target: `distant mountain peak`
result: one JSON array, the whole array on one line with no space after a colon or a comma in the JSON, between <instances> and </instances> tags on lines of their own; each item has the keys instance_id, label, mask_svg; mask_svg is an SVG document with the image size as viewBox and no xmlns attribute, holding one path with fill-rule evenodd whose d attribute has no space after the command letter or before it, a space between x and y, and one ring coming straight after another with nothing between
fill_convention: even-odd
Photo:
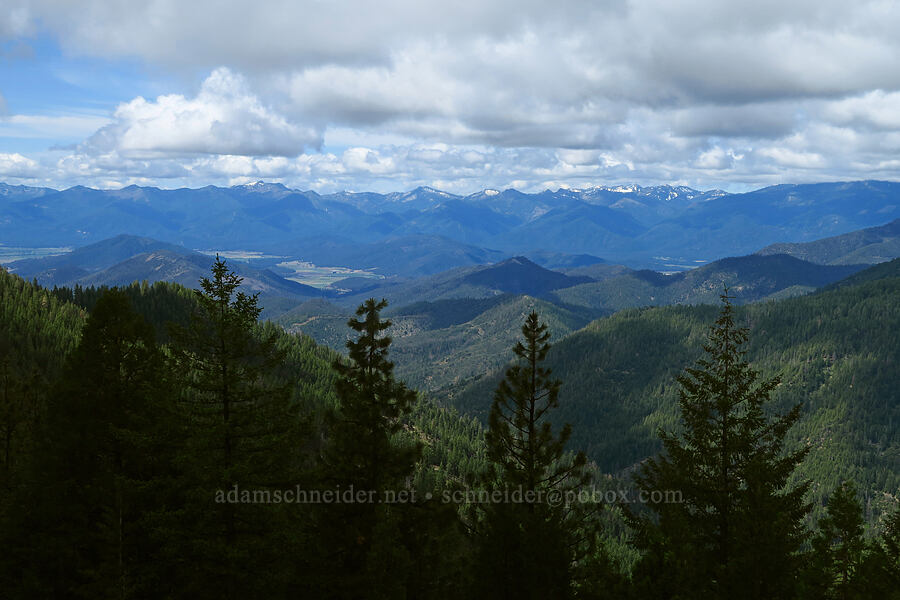
<instances>
[{"instance_id":1,"label":"distant mountain peak","mask_svg":"<svg viewBox=\"0 0 900 600\"><path fill-rule=\"evenodd\" d=\"M544 268L538 265L526 257L521 255L519 256L515 256L500 262L494 266L501 266L515 264L515 265L532 266L542 269Z\"/></svg>"},{"instance_id":2,"label":"distant mountain peak","mask_svg":"<svg viewBox=\"0 0 900 600\"><path fill-rule=\"evenodd\" d=\"M281 183L268 183L261 180L249 183L233 186L233 188L248 191L264 193L264 192L279 191L292 191Z\"/></svg>"},{"instance_id":3,"label":"distant mountain peak","mask_svg":"<svg viewBox=\"0 0 900 600\"><path fill-rule=\"evenodd\" d=\"M611 192L626 193L633 193L641 190L641 186L634 184L628 185L620 185L603 188Z\"/></svg>"},{"instance_id":4,"label":"distant mountain peak","mask_svg":"<svg viewBox=\"0 0 900 600\"><path fill-rule=\"evenodd\" d=\"M463 283L486 287L508 293L542 296L553 290L592 281L586 277L570 277L561 273L544 268L524 256L514 256L501 262L480 268L462 278Z\"/></svg>"},{"instance_id":5,"label":"distant mountain peak","mask_svg":"<svg viewBox=\"0 0 900 600\"><path fill-rule=\"evenodd\" d=\"M420 186L410 191L402 194L403 200L412 199L418 194L424 193L439 196L445 198L453 198L458 197L453 194L428 186Z\"/></svg>"}]
</instances>

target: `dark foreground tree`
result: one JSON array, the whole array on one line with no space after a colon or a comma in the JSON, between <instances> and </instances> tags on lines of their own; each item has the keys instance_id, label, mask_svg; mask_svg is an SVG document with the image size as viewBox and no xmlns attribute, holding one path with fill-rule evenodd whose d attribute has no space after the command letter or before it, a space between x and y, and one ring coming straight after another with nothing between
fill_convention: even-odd
<instances>
[{"instance_id":1,"label":"dark foreground tree","mask_svg":"<svg viewBox=\"0 0 900 600\"><path fill-rule=\"evenodd\" d=\"M881 535L866 541L864 534L863 508L855 485L851 480L839 486L828 499L825 516L820 519L805 571L804 598L820 600L859 600L871 598L900 598L900 555L898 551L900 512L896 511L883 519Z\"/></svg>"},{"instance_id":2,"label":"dark foreground tree","mask_svg":"<svg viewBox=\"0 0 900 600\"><path fill-rule=\"evenodd\" d=\"M509 369L495 392L485 439L493 469L486 479L486 492L499 497L483 505L483 513L477 528L480 548L477 561L476 594L486 598L566 598L574 594L574 570L591 552L595 534L587 525L584 509L593 510L598 507L575 502L575 493L588 482L585 454L566 455L565 447L572 430L568 424L554 432L549 413L558 406L560 383L543 364L550 347L547 328L532 310L522 328L523 338L513 349L518 362Z\"/></svg>"},{"instance_id":3,"label":"dark foreground tree","mask_svg":"<svg viewBox=\"0 0 900 600\"><path fill-rule=\"evenodd\" d=\"M278 595L289 585L292 562L288 520L297 507L264 502L269 493L295 486L299 480L302 419L297 404L292 402L288 383L276 375L284 356L278 349L275 331L258 327L258 294L248 295L238 289L242 280L217 256L210 278L203 278L196 296L198 307L187 328L173 327L177 362L182 378L181 411L184 419L178 468L184 494L173 514L169 547L174 583L186 596L223 598ZM240 492L249 493L254 502L247 503Z\"/></svg>"},{"instance_id":4,"label":"dark foreground tree","mask_svg":"<svg viewBox=\"0 0 900 600\"><path fill-rule=\"evenodd\" d=\"M881 535L870 541L867 554L861 566L860 575L863 593L872 598L882 598L888 600L900 600L900 508L894 508L893 512L885 516L881 525Z\"/></svg>"},{"instance_id":5,"label":"dark foreground tree","mask_svg":"<svg viewBox=\"0 0 900 600\"><path fill-rule=\"evenodd\" d=\"M339 376L336 385L338 405L327 421L328 439L322 455L321 489L349 493L354 502L329 502L318 507L314 534L319 548L317 597L350 598L390 598L404 596L406 577L411 558L404 542L404 514L412 504L407 483L420 453L419 445L402 435L403 418L412 408L417 394L395 379L388 355L391 339L384 332L392 323L379 317L387 302L370 299L359 307L348 325L359 337L347 342L350 360L336 360L333 366Z\"/></svg>"},{"instance_id":6,"label":"dark foreground tree","mask_svg":"<svg viewBox=\"0 0 900 600\"><path fill-rule=\"evenodd\" d=\"M661 432L665 453L644 463L634 477L638 489L645 494L649 513L630 513L637 547L644 553L634 575L640 597L730 599L795 598L799 552L806 534L803 521L810 508L803 500L808 484L790 487L787 482L807 451L784 452L784 437L801 413L799 404L783 415L767 415L767 404L780 379L758 381L758 375L744 359L748 330L735 325L733 311L727 291L722 296L723 308L704 345L705 357L679 377L682 431L678 434ZM653 492L680 492L678 502L672 496Z\"/></svg>"},{"instance_id":7,"label":"dark foreground tree","mask_svg":"<svg viewBox=\"0 0 900 600\"><path fill-rule=\"evenodd\" d=\"M863 518L862 507L857 496L857 488L851 480L837 488L828 500L826 516L819 521L819 530L813 542L813 550L809 558L809 572L806 594L809 598L838 599L844 600L860 598L865 586L859 575L866 545L863 535Z\"/></svg>"},{"instance_id":8,"label":"dark foreground tree","mask_svg":"<svg viewBox=\"0 0 900 600\"><path fill-rule=\"evenodd\" d=\"M68 360L61 380L54 386L28 485L21 494L22 529L14 539L21 545L12 552L20 561L16 586L4 590L12 597L51 597L124 598L152 596L167 576L159 567L160 545L153 534L154 523L148 517L165 499L171 454L172 407L163 355L155 344L152 327L134 312L127 297L115 288L103 294L86 324L80 344Z\"/></svg>"}]
</instances>

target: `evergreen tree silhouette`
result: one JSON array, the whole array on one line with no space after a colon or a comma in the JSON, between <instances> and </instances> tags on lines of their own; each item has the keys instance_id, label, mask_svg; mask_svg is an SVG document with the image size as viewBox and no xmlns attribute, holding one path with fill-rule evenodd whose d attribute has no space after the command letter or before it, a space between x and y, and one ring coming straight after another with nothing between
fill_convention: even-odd
<instances>
[{"instance_id":1,"label":"evergreen tree silhouette","mask_svg":"<svg viewBox=\"0 0 900 600\"><path fill-rule=\"evenodd\" d=\"M639 593L649 597L698 597L715 599L792 598L796 596L799 551L807 534L803 522L810 508L804 499L809 483L789 487L788 480L807 452L806 448L789 453L784 450L784 437L800 415L799 403L783 415L770 416L767 412L770 396L779 383L778 378L758 382L758 374L744 359L748 329L736 326L728 289L721 296L723 307L707 337L704 357L678 377L681 432L660 432L665 453L642 463L633 480L644 494L650 514L628 510L635 533L635 545L645 553L636 570ZM679 501L675 501L664 492L680 493Z\"/></svg>"}]
</instances>

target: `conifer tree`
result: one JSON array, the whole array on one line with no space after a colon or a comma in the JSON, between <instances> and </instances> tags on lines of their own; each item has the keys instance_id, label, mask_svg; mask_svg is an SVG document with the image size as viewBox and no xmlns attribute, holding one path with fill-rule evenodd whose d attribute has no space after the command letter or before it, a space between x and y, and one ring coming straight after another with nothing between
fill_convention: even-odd
<instances>
[{"instance_id":1,"label":"conifer tree","mask_svg":"<svg viewBox=\"0 0 900 600\"><path fill-rule=\"evenodd\" d=\"M813 565L821 579L822 584L811 590L818 598L833 598L843 600L860 597L865 584L857 576L864 558L866 545L863 535L863 515L855 484L851 481L847 481L837 488L828 500L826 516L819 521L819 532L813 542L813 551L816 556Z\"/></svg>"},{"instance_id":2,"label":"conifer tree","mask_svg":"<svg viewBox=\"0 0 900 600\"><path fill-rule=\"evenodd\" d=\"M735 325L733 309L726 288L722 310L704 345L705 356L678 378L681 433L660 432L665 451L661 456L646 460L634 477L638 489L645 494L651 514L628 511L635 534L635 545L645 553L634 574L640 594L649 597L695 597L736 600L742 598L794 598L796 593L797 554L806 535L803 520L810 507L803 501L808 484L789 487L788 480L807 451L784 452L784 437L800 415L799 404L784 414L772 416L767 413L770 396L779 383L779 378L759 382L757 373L744 359L748 330ZM665 492L680 493L680 503L666 499Z\"/></svg>"},{"instance_id":3,"label":"conifer tree","mask_svg":"<svg viewBox=\"0 0 900 600\"><path fill-rule=\"evenodd\" d=\"M320 588L316 593L321 597L348 598L403 597L406 570L411 560L403 544L404 513L410 502L392 504L383 502L389 495L408 493L407 481L420 454L421 447L400 435L403 427L402 418L410 412L416 399L416 393L394 378L393 363L387 359L391 340L385 333L392 321L380 319L380 314L388 302L369 299L358 307L355 318L348 320L348 326L359 336L347 342L349 360L335 360L333 367L338 375L336 390L338 406L327 421L329 438L323 451L321 480L324 489L364 493L362 501L349 504L337 503L320 506L315 534L321 549Z\"/></svg>"},{"instance_id":4,"label":"conifer tree","mask_svg":"<svg viewBox=\"0 0 900 600\"><path fill-rule=\"evenodd\" d=\"M900 600L900 508L896 508L883 518L880 535L874 539L870 541L866 556L861 565L858 589L864 597L881 598L888 600Z\"/></svg>"},{"instance_id":5,"label":"conifer tree","mask_svg":"<svg viewBox=\"0 0 900 600\"><path fill-rule=\"evenodd\" d=\"M23 399L25 392L24 386L18 376L14 373L4 348L0 347L0 505L14 485L20 442L20 438L24 437L23 432L26 426L26 405ZM2 340L0 344L5 345Z\"/></svg>"},{"instance_id":6,"label":"conifer tree","mask_svg":"<svg viewBox=\"0 0 900 600\"><path fill-rule=\"evenodd\" d=\"M298 483L302 440L302 419L296 404L291 402L289 385L275 374L283 359L273 329L266 334L256 325L260 312L258 294L248 295L238 289L243 280L217 256L209 278L203 278L195 295L199 306L187 328L173 326L177 363L184 378L181 406L184 417L180 465L185 492L170 542L174 572L183 579L179 584L193 597L240 597L278 593L289 578L285 571L291 558L283 550L288 507L235 503L226 495L230 490L261 491L291 487Z\"/></svg>"},{"instance_id":7,"label":"conifer tree","mask_svg":"<svg viewBox=\"0 0 900 600\"><path fill-rule=\"evenodd\" d=\"M132 598L153 595L165 579L157 564L160 550L147 517L166 495L167 475L170 470L167 432L172 426L165 362L155 343L152 328L134 312L126 295L113 288L101 297L86 324L80 344L68 360L61 380L53 389L29 487L23 491L19 509L29 516L22 522L24 545L16 552L24 564L17 579L23 596L96 597Z\"/></svg>"},{"instance_id":8,"label":"conifer tree","mask_svg":"<svg viewBox=\"0 0 900 600\"><path fill-rule=\"evenodd\" d=\"M571 434L571 427L567 424L555 432L549 419L551 411L558 406L560 383L543 364L550 347L547 328L533 310L527 317L522 328L523 337L513 348L518 363L509 368L495 392L485 439L488 457L494 467L486 484L489 492L501 491L502 501L487 503L479 529L480 550L477 564L481 574L476 583L478 595L488 598L564 598L573 595L573 571L580 546L592 540L592 534L581 529L585 522L577 517L582 506L576 504L566 505L567 493L576 491L588 481L585 455L565 456L565 446Z\"/></svg>"}]
</instances>

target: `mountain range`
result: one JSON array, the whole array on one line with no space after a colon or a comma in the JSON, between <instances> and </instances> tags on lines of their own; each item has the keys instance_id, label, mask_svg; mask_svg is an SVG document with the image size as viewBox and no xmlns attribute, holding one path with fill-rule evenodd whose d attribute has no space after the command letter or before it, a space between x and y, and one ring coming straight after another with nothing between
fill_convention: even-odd
<instances>
[{"instance_id":1,"label":"mountain range","mask_svg":"<svg viewBox=\"0 0 900 600\"><path fill-rule=\"evenodd\" d=\"M78 186L61 191L0 184L0 241L12 245L80 245L127 233L193 248L247 249L295 256L302 248L320 264L330 266L347 259L347 244L323 245L316 240L352 240L352 244L384 243L408 247L433 245L436 239L447 240L443 257L432 262L426 257L405 273L390 272L405 261L369 261L351 257L364 268L379 267L387 274L418 275L484 260L540 251L590 255L635 267L679 267L729 256L747 254L774 243L808 241L881 225L900 217L900 183L873 181L774 186L738 194L670 186L627 186L548 190L531 194L513 190L487 190L464 197L429 188L389 194L343 192L323 195L263 182L226 188L212 187L170 190L133 186L117 190L97 190ZM429 252L409 250L411 256Z\"/></svg>"}]
</instances>

